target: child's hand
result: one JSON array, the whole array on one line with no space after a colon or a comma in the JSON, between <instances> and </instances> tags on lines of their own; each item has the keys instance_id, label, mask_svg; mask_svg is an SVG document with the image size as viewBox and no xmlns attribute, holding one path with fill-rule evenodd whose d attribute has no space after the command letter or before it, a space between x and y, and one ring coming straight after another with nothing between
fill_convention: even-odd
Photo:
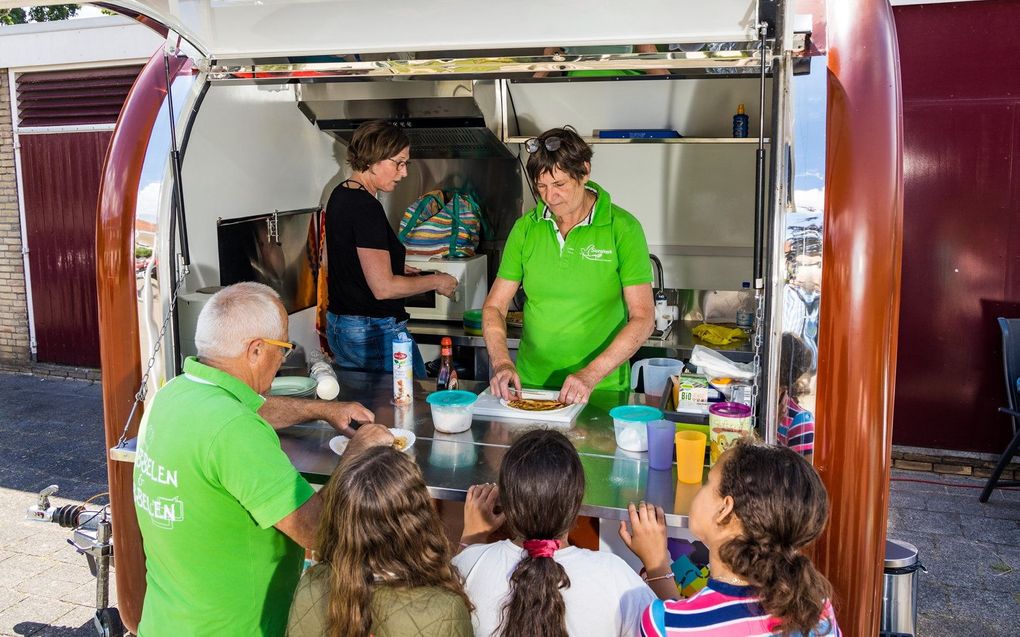
<instances>
[{"instance_id":1,"label":"child's hand","mask_svg":"<svg viewBox=\"0 0 1020 637\"><path fill-rule=\"evenodd\" d=\"M669 569L670 562L666 546L666 528L664 512L661 507L653 507L642 501L637 507L631 502L628 507L631 529L628 533L626 521L621 521L619 532L621 538L624 542L641 560L650 575L658 575Z\"/></svg>"},{"instance_id":2,"label":"child's hand","mask_svg":"<svg viewBox=\"0 0 1020 637\"><path fill-rule=\"evenodd\" d=\"M465 544L484 542L489 534L503 525L505 517L501 511L497 512L499 505L499 498L498 487L494 484L482 484L469 487L464 509L464 527L461 542Z\"/></svg>"}]
</instances>

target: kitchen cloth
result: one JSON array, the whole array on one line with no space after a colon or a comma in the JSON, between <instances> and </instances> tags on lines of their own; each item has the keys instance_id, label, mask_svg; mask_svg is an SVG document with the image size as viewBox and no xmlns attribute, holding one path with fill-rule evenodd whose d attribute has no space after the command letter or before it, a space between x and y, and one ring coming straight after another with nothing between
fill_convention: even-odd
<instances>
[{"instance_id":1,"label":"kitchen cloth","mask_svg":"<svg viewBox=\"0 0 1020 637\"><path fill-rule=\"evenodd\" d=\"M736 340L747 338L747 334L742 330L738 328L731 328L721 325L715 325L703 323L693 328L692 332L695 336L705 341L715 345L726 345Z\"/></svg>"}]
</instances>

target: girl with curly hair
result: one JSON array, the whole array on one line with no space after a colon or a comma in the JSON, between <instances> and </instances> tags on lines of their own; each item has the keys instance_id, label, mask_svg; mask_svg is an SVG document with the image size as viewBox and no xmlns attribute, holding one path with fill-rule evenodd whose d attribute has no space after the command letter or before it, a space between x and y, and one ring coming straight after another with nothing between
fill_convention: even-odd
<instances>
[{"instance_id":1,"label":"girl with curly hair","mask_svg":"<svg viewBox=\"0 0 1020 637\"><path fill-rule=\"evenodd\" d=\"M287 637L470 637L472 633L470 616L471 604L464 591L461 579L450 563L451 554L441 521L432 504L420 469L407 455L390 447L376 446L349 457L345 455L323 492L324 506L316 543L321 561L306 571L296 590L288 622Z\"/></svg>"},{"instance_id":2,"label":"girl with curly hair","mask_svg":"<svg viewBox=\"0 0 1020 637\"><path fill-rule=\"evenodd\" d=\"M642 615L641 628L645 637L700 637L705 636L746 637L754 635L810 635L816 637L841 636L830 601L833 588L802 552L824 530L829 510L826 491L816 471L805 458L789 448L743 440L720 457L692 503L689 516L691 533L709 547L711 576L706 587L689 599L653 602Z\"/></svg>"}]
</instances>

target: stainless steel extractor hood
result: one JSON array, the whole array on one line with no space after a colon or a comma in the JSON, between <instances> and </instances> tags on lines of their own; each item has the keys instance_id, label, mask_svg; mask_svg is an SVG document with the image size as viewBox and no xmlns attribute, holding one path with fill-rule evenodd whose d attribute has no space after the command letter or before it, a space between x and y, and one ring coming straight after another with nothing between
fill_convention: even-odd
<instances>
[{"instance_id":1,"label":"stainless steel extractor hood","mask_svg":"<svg viewBox=\"0 0 1020 637\"><path fill-rule=\"evenodd\" d=\"M297 88L298 106L307 117L322 130L348 143L357 126L369 120L384 119L405 129L411 141L411 157L420 159L439 158L449 159L512 158L511 154L495 133L496 119L494 109L482 110L475 82L467 80L425 81L385 81L300 84Z\"/></svg>"}]
</instances>

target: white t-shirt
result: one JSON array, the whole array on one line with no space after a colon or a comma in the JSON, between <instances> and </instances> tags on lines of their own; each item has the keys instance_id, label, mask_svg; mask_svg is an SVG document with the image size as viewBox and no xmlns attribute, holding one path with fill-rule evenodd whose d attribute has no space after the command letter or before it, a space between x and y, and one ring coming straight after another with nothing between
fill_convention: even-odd
<instances>
[{"instance_id":1,"label":"white t-shirt","mask_svg":"<svg viewBox=\"0 0 1020 637\"><path fill-rule=\"evenodd\" d=\"M562 565L570 581L570 586L561 590L565 602L567 631L571 636L598 637L603 636L626 637L640 634L639 623L641 613L656 597L644 581L619 557L607 552L596 552L575 547L566 547L555 552L554 559ZM475 608L472 618L476 637L493 635L498 626L502 609L508 593L510 575L526 552L508 540L495 543L470 546L453 559L453 564L465 578L465 589Z\"/></svg>"}]
</instances>

